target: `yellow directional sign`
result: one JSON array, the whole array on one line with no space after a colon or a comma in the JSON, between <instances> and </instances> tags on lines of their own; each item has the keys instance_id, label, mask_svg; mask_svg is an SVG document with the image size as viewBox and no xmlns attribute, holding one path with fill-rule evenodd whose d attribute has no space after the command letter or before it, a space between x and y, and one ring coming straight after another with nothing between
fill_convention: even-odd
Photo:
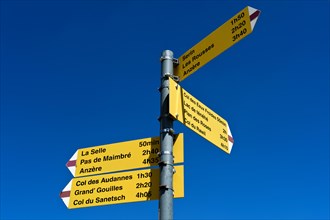
<instances>
[{"instance_id":1,"label":"yellow directional sign","mask_svg":"<svg viewBox=\"0 0 330 220\"><path fill-rule=\"evenodd\" d=\"M159 159L158 153L160 152L160 142L159 137L153 137L117 143L98 146L80 149L73 155L67 164L67 166L75 177L105 173L110 172L127 170L131 169L148 167L158 165ZM173 152L175 163L183 163L183 133L174 136Z\"/></svg>"},{"instance_id":2,"label":"yellow directional sign","mask_svg":"<svg viewBox=\"0 0 330 220\"><path fill-rule=\"evenodd\" d=\"M204 138L223 150L228 153L230 153L234 142L227 121L217 114L194 97L189 93L182 88L171 78L169 78L170 82L169 91L170 110L170 115Z\"/></svg>"},{"instance_id":3,"label":"yellow directional sign","mask_svg":"<svg viewBox=\"0 0 330 220\"><path fill-rule=\"evenodd\" d=\"M259 15L261 11L248 6L238 13L229 20L206 37L193 47L184 53L179 59L179 65L175 67L174 72L175 75L180 77L181 81L193 73L220 54L230 47L244 38L251 33Z\"/></svg>"},{"instance_id":4,"label":"yellow directional sign","mask_svg":"<svg viewBox=\"0 0 330 220\"><path fill-rule=\"evenodd\" d=\"M159 169L146 169L127 172L122 172L114 174L107 174L85 177L73 178L60 194L60 196L69 209L114 204L134 202L142 201L155 200L159 199ZM180 198L184 197L184 167L182 166L174 166L176 172L173 174L173 180L174 198Z\"/></svg>"}]
</instances>

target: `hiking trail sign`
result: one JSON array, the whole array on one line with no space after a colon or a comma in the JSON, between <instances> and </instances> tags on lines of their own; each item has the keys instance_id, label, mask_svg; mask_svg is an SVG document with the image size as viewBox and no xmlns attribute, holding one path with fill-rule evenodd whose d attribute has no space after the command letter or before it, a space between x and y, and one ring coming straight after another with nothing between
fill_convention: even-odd
<instances>
[{"instance_id":1,"label":"hiking trail sign","mask_svg":"<svg viewBox=\"0 0 330 220\"><path fill-rule=\"evenodd\" d=\"M123 203L138 202L156 200L159 198L159 168L154 169L147 169L99 175L83 177L73 178L62 191L60 194L62 200L69 209L116 204ZM173 167L176 171L173 177L174 198L180 198L184 197L184 169L183 165Z\"/></svg>"},{"instance_id":2,"label":"hiking trail sign","mask_svg":"<svg viewBox=\"0 0 330 220\"><path fill-rule=\"evenodd\" d=\"M195 132L221 149L230 154L234 141L227 121L220 116L198 100L180 86L171 78L169 78L170 82L169 90L170 90L169 100L170 102L170 115Z\"/></svg>"},{"instance_id":3,"label":"hiking trail sign","mask_svg":"<svg viewBox=\"0 0 330 220\"><path fill-rule=\"evenodd\" d=\"M73 155L66 165L74 177L84 176L119 171L155 166L160 162L158 154L160 151L160 141L159 137L153 137L149 138L146 138L123 142L103 145L79 149ZM181 133L174 136L174 142L173 153L175 157L175 163L183 163L183 133Z\"/></svg>"},{"instance_id":4,"label":"hiking trail sign","mask_svg":"<svg viewBox=\"0 0 330 220\"><path fill-rule=\"evenodd\" d=\"M225 23L219 27L182 55L179 59L179 65L176 66L174 70L174 75L178 76L181 82L183 80L223 52L244 38L252 32L260 14L260 10L248 6L235 15Z\"/></svg>"}]
</instances>

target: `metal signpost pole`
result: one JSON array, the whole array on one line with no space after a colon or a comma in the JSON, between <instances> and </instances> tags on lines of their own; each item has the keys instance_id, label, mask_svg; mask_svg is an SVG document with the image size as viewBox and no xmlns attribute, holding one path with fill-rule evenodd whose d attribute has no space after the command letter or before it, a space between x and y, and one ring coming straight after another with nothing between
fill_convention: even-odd
<instances>
[{"instance_id":1,"label":"metal signpost pole","mask_svg":"<svg viewBox=\"0 0 330 220\"><path fill-rule=\"evenodd\" d=\"M160 191L159 206L159 220L168 220L173 219L173 170L173 137L174 133L173 126L173 120L169 114L169 77L173 75L173 52L169 50L165 50L162 54L161 61L161 85L160 90L161 94L160 127L160 161L159 165L160 171L160 186L159 193Z\"/></svg>"}]
</instances>

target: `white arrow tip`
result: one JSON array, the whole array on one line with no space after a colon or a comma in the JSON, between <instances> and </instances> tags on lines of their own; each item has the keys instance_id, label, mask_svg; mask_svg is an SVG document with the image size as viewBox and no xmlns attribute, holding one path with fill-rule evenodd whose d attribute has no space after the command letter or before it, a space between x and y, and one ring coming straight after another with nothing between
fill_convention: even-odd
<instances>
[{"instance_id":1,"label":"white arrow tip","mask_svg":"<svg viewBox=\"0 0 330 220\"><path fill-rule=\"evenodd\" d=\"M228 143L228 149L230 155L234 142L234 140L228 124L227 125L227 129L229 142Z\"/></svg>"},{"instance_id":2,"label":"white arrow tip","mask_svg":"<svg viewBox=\"0 0 330 220\"><path fill-rule=\"evenodd\" d=\"M70 194L72 183L72 179L62 191L60 194L60 196L63 201L68 208L69 205L70 198Z\"/></svg>"},{"instance_id":3,"label":"white arrow tip","mask_svg":"<svg viewBox=\"0 0 330 220\"><path fill-rule=\"evenodd\" d=\"M257 21L261 11L252 7L248 6L249 15L250 17L251 30L252 32Z\"/></svg>"},{"instance_id":4,"label":"white arrow tip","mask_svg":"<svg viewBox=\"0 0 330 220\"><path fill-rule=\"evenodd\" d=\"M78 149L75 153L70 159L67 163L66 165L69 170L72 174L74 177L75 175L76 167L76 163L78 151Z\"/></svg>"}]
</instances>

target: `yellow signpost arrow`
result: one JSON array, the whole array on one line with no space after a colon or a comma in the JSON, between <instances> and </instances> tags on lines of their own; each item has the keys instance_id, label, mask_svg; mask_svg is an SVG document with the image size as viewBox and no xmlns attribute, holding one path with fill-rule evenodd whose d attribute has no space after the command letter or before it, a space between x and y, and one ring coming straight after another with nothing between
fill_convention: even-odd
<instances>
[{"instance_id":1,"label":"yellow signpost arrow","mask_svg":"<svg viewBox=\"0 0 330 220\"><path fill-rule=\"evenodd\" d=\"M76 151L66 165L71 172L75 177L91 175L125 170L148 167L155 166L160 162L158 153L160 153L160 142L159 137L154 137L150 138L147 138L123 142L98 146L80 149ZM183 133L175 135L173 154L175 158L175 163L183 163Z\"/></svg>"},{"instance_id":2,"label":"yellow signpost arrow","mask_svg":"<svg viewBox=\"0 0 330 220\"><path fill-rule=\"evenodd\" d=\"M169 110L170 115L204 138L223 150L229 154L230 154L234 141L230 130L227 121L213 111L202 103L181 87L171 78L169 78L170 82L169 89L169 99L170 103Z\"/></svg>"},{"instance_id":3,"label":"yellow signpost arrow","mask_svg":"<svg viewBox=\"0 0 330 220\"><path fill-rule=\"evenodd\" d=\"M248 6L238 13L229 20L206 37L198 43L193 47L184 53L179 59L179 65L175 67L174 71L174 75L178 76L181 81L193 73L227 49L235 44L244 38L252 32L258 18L260 11L249 6Z\"/></svg>"},{"instance_id":4,"label":"yellow signpost arrow","mask_svg":"<svg viewBox=\"0 0 330 220\"><path fill-rule=\"evenodd\" d=\"M60 194L60 196L65 204L70 209L114 204L144 201L155 200L159 199L159 169L145 169L143 170L139 170L127 172L123 172L112 174L107 174L85 177L73 178ZM173 180L174 198L180 198L184 197L184 168L182 164L181 166L174 166L175 172L173 176Z\"/></svg>"}]
</instances>

